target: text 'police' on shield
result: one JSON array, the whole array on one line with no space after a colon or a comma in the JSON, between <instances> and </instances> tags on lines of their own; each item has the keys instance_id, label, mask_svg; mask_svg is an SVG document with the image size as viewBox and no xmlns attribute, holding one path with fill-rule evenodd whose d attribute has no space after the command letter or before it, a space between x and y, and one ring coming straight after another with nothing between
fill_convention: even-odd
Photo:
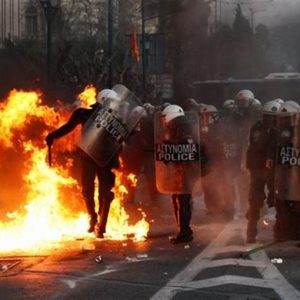
<instances>
[{"instance_id":1,"label":"text 'police' on shield","mask_svg":"<svg viewBox=\"0 0 300 300\"><path fill-rule=\"evenodd\" d=\"M117 118L109 112L104 109L100 111L95 119L96 127L100 128L100 127L105 129L117 142L121 143L125 140L126 140L129 134L129 131L126 125L127 124L124 124Z\"/></svg>"},{"instance_id":2,"label":"text 'police' on shield","mask_svg":"<svg viewBox=\"0 0 300 300\"><path fill-rule=\"evenodd\" d=\"M179 144L164 143L160 144L156 144L156 160L158 161L162 161L166 163L171 162L193 162L199 160L199 145L193 143Z\"/></svg>"},{"instance_id":3,"label":"text 'police' on shield","mask_svg":"<svg viewBox=\"0 0 300 300\"><path fill-rule=\"evenodd\" d=\"M281 146L283 147L279 147L279 164L289 166L300 166L300 148L297 148L289 146Z\"/></svg>"}]
</instances>

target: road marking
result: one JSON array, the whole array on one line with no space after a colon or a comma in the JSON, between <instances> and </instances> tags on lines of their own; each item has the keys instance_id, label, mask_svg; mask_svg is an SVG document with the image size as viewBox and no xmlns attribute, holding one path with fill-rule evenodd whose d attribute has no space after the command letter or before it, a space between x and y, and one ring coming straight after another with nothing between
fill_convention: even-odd
<instances>
[{"instance_id":1,"label":"road marking","mask_svg":"<svg viewBox=\"0 0 300 300\"><path fill-rule=\"evenodd\" d=\"M70 289L72 289L76 288L77 284L83 281L89 280L100 276L114 272L119 271L121 266L124 265L141 262L155 260L151 258L138 258L134 257L132 258L128 257L126 257L131 259L129 260L123 261L117 264L110 265L105 267L105 269L99 272L88 274L79 278L73 279L63 279L60 281L67 285Z\"/></svg>"},{"instance_id":2,"label":"road marking","mask_svg":"<svg viewBox=\"0 0 300 300\"><path fill-rule=\"evenodd\" d=\"M295 300L300 299L300 292L293 287L282 275L278 270L271 262L264 250L259 251L250 255L251 260L235 259L224 259L212 260L217 254L236 251L248 251L250 247L244 246L226 246L226 244L238 231L241 233L245 232L246 222L239 220L234 220L228 224L218 236L197 256L180 272L153 296L150 300L163 300L172 299L178 293L182 291L187 291L229 284L233 284L267 288L273 289L283 300ZM200 272L208 268L218 267L228 265L234 265L252 267L256 267L264 279L242 276L236 276L228 275L205 279L203 280L193 281Z\"/></svg>"},{"instance_id":3,"label":"road marking","mask_svg":"<svg viewBox=\"0 0 300 300\"><path fill-rule=\"evenodd\" d=\"M118 270L112 269L107 269L93 274L86 275L88 276L83 276L77 279L62 279L61 281L67 285L70 289L74 289L77 285L79 282L89 280L95 277L101 276L107 274L117 271Z\"/></svg>"}]
</instances>

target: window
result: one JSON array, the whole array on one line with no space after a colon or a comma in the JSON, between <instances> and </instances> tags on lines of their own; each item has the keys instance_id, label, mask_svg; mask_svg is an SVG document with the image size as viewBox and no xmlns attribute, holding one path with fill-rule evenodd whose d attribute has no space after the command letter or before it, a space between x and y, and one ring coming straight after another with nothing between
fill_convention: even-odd
<instances>
[{"instance_id":1,"label":"window","mask_svg":"<svg viewBox=\"0 0 300 300\"><path fill-rule=\"evenodd\" d=\"M31 5L27 7L25 14L25 35L29 37L37 37L38 31L38 23L37 8L32 5Z\"/></svg>"}]
</instances>

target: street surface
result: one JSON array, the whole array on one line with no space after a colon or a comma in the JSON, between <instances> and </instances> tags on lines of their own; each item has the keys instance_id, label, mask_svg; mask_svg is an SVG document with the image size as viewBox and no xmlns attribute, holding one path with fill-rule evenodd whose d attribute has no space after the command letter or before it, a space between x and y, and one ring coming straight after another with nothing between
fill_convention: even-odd
<instances>
[{"instance_id":1,"label":"street surface","mask_svg":"<svg viewBox=\"0 0 300 300\"><path fill-rule=\"evenodd\" d=\"M0 256L0 299L149 299L153 300L162 299L208 299L212 300L237 299L253 300L264 299L284 299L289 300L300 299L300 269L299 242L295 241L272 244L272 226L260 225L258 243L249 245L244 243L246 221L244 217L237 217L229 222L213 222L206 219L203 208L200 203L195 203L193 219L194 241L188 244L170 245L168 237L176 232L170 204L167 199L162 199L162 209L154 210L154 214L160 212L161 216L153 222L148 240L141 242L123 241L77 240L43 253L6 255ZM248 252L256 247L268 245L258 251ZM98 256L100 261L96 262Z\"/></svg>"}]
</instances>

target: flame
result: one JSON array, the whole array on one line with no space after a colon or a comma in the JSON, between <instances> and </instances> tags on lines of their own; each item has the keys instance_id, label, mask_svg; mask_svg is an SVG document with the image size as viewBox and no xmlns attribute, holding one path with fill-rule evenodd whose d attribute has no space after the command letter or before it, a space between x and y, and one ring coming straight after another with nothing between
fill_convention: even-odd
<instances>
[{"instance_id":1,"label":"flame","mask_svg":"<svg viewBox=\"0 0 300 300\"><path fill-rule=\"evenodd\" d=\"M20 183L12 190L3 183L0 192L1 219L0 224L0 252L23 251L38 252L39 250L52 248L60 243L77 238L92 238L92 235L85 233L88 226L88 219L82 199L78 183L70 174L66 167L72 165L72 158L64 159L66 150L73 141L67 136L63 138L61 142L55 143L54 167L50 168L47 164L47 150L45 146L44 139L47 133L66 122L70 115L60 110L56 111L52 108L42 104L42 92L31 92L13 90L0 104L0 169L9 171L0 173L0 180L2 184L7 178L12 182L16 181ZM122 240L132 235L134 240L143 240L147 234L149 226L143 213L140 221L134 225L129 225L129 217L123 206L123 198L127 190L123 183L124 177L123 173L115 170L117 177L116 184L114 188L115 198L112 203L107 228L107 238ZM12 203L5 198L13 197L15 193L19 196L14 198L13 205L17 205L17 209L11 211L8 207ZM136 180L135 175L130 175L131 180Z\"/></svg>"},{"instance_id":2,"label":"flame","mask_svg":"<svg viewBox=\"0 0 300 300\"><path fill-rule=\"evenodd\" d=\"M60 196L60 186L76 186L76 181L67 175L65 171L58 168L49 168L45 162L46 150L36 148L32 143L28 142L24 144L24 150L30 154L30 158L26 163L26 169L28 172L24 177L28 190L23 213L18 211L10 215L11 221L4 223L0 223L0 251L5 251L15 249L30 249L37 246L41 248L48 243L60 241L85 235L85 229L88 223L87 216L82 212L75 216L66 208L58 200Z\"/></svg>"},{"instance_id":3,"label":"flame","mask_svg":"<svg viewBox=\"0 0 300 300\"><path fill-rule=\"evenodd\" d=\"M86 86L83 92L78 95L79 100L81 100L83 108L84 107L88 107L96 102L96 97L97 93L96 89L93 85L90 85Z\"/></svg>"},{"instance_id":4,"label":"flame","mask_svg":"<svg viewBox=\"0 0 300 300\"><path fill-rule=\"evenodd\" d=\"M130 173L127 177L127 179L131 182L131 186L136 187L138 182L138 181L135 174Z\"/></svg>"},{"instance_id":5,"label":"flame","mask_svg":"<svg viewBox=\"0 0 300 300\"><path fill-rule=\"evenodd\" d=\"M112 222L108 222L107 227L107 237L113 237L113 239L122 240L127 239L130 235L134 234L134 240L144 240L149 230L149 223L145 221L146 214L141 210L142 217L143 218L134 225L129 225L129 217L124 208L122 204L124 197L124 195L128 193L127 189L123 182L124 182L123 173L117 170L113 171L116 176L116 182L115 187L111 190L114 192L115 196L114 200L111 205L109 219L114 221ZM133 185L136 186L136 177L134 174L130 174L126 177L131 180ZM120 232L120 227L122 229Z\"/></svg>"},{"instance_id":6,"label":"flame","mask_svg":"<svg viewBox=\"0 0 300 300\"><path fill-rule=\"evenodd\" d=\"M15 130L23 129L27 122L29 117L41 117L45 118L46 125L50 120L53 126L58 125L57 119L55 119L56 114L53 109L46 106L42 106L40 105L42 101L40 92L26 92L22 91L12 90L9 94L7 99L2 103L0 103L0 129L1 133L0 140L6 147L12 147L12 141Z\"/></svg>"}]
</instances>

